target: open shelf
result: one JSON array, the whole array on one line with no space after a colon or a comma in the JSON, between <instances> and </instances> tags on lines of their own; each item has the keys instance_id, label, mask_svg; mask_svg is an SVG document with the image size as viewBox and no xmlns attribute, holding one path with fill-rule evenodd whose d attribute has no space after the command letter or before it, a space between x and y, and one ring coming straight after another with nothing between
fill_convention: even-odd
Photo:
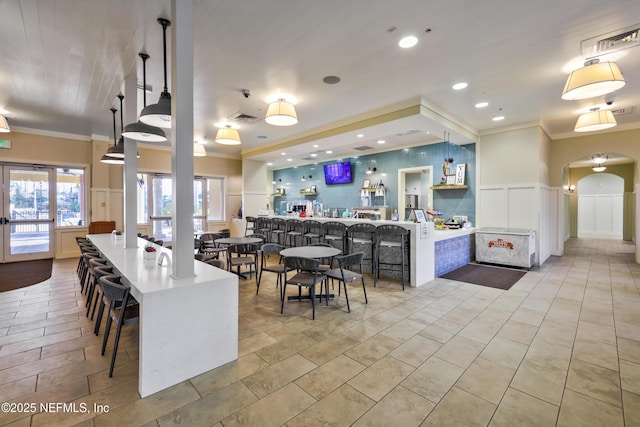
<instances>
[{"instance_id":1,"label":"open shelf","mask_svg":"<svg viewBox=\"0 0 640 427\"><path fill-rule=\"evenodd\" d=\"M441 185L439 186L434 186L433 185L432 190L452 190L463 189L467 189L470 187L467 185Z\"/></svg>"}]
</instances>

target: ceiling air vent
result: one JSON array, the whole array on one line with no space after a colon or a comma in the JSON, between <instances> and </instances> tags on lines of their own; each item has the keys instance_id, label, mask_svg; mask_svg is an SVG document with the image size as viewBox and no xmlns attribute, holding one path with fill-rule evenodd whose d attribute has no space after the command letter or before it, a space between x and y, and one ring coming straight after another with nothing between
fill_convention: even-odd
<instances>
[{"instance_id":1,"label":"ceiling air vent","mask_svg":"<svg viewBox=\"0 0 640 427\"><path fill-rule=\"evenodd\" d=\"M303 157L302 160L309 161L317 161L317 158L311 157Z\"/></svg>"},{"instance_id":2,"label":"ceiling air vent","mask_svg":"<svg viewBox=\"0 0 640 427\"><path fill-rule=\"evenodd\" d=\"M633 26L618 30L592 38L583 41L581 42L583 55L587 60L596 57L640 45L640 23Z\"/></svg>"},{"instance_id":3,"label":"ceiling air vent","mask_svg":"<svg viewBox=\"0 0 640 427\"><path fill-rule=\"evenodd\" d=\"M419 130L409 130L404 132L398 133L395 135L402 137L402 136L406 136L422 132Z\"/></svg>"},{"instance_id":4,"label":"ceiling air vent","mask_svg":"<svg viewBox=\"0 0 640 427\"><path fill-rule=\"evenodd\" d=\"M245 123L251 124L256 122L260 120L260 119L254 116L247 114L239 112L236 113L230 116L230 119Z\"/></svg>"},{"instance_id":5,"label":"ceiling air vent","mask_svg":"<svg viewBox=\"0 0 640 427\"><path fill-rule=\"evenodd\" d=\"M358 147L354 147L353 149L359 151L365 151L373 149L373 147L367 146L362 146Z\"/></svg>"},{"instance_id":6,"label":"ceiling air vent","mask_svg":"<svg viewBox=\"0 0 640 427\"><path fill-rule=\"evenodd\" d=\"M611 110L613 115L616 116L627 115L632 114L635 112L635 108L633 105L632 107L615 109L616 110Z\"/></svg>"}]
</instances>

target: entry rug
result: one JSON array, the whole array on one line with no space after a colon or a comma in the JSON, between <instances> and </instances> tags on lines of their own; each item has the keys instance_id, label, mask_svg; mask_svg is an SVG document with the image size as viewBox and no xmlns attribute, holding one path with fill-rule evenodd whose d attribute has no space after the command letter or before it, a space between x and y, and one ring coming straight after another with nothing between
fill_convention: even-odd
<instances>
[{"instance_id":1,"label":"entry rug","mask_svg":"<svg viewBox=\"0 0 640 427\"><path fill-rule=\"evenodd\" d=\"M0 264L0 292L8 291L39 283L48 279L51 277L53 259L39 260L16 262Z\"/></svg>"},{"instance_id":2,"label":"entry rug","mask_svg":"<svg viewBox=\"0 0 640 427\"><path fill-rule=\"evenodd\" d=\"M441 276L443 278L489 287L506 290L510 289L519 279L526 274L526 271L521 271L497 267L474 264L469 264Z\"/></svg>"}]
</instances>

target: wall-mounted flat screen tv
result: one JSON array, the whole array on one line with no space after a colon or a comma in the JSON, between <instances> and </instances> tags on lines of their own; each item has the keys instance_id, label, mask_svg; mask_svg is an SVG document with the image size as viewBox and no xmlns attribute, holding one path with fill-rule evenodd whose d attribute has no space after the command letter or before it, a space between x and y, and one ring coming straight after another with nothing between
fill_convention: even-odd
<instances>
[{"instance_id":1,"label":"wall-mounted flat screen tv","mask_svg":"<svg viewBox=\"0 0 640 427\"><path fill-rule=\"evenodd\" d=\"M325 164L324 167L324 171L325 181L326 185L340 184L351 183L353 179L352 177L351 168L350 162L339 162L341 163Z\"/></svg>"}]
</instances>

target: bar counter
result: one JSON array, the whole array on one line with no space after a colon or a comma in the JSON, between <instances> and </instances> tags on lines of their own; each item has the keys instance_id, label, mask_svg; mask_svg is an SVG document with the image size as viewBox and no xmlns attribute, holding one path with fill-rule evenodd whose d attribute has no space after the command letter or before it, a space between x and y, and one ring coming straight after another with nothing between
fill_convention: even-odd
<instances>
[{"instance_id":1,"label":"bar counter","mask_svg":"<svg viewBox=\"0 0 640 427\"><path fill-rule=\"evenodd\" d=\"M315 220L319 222L325 222L334 221L346 224L347 226L358 223L370 223L376 225L398 225L410 231L410 286L417 287L428 283L436 278L437 267L436 263L441 261L436 259L436 242L443 242L462 237L466 244L470 246L476 228L471 228L455 230L434 230L434 222L418 223L407 221L375 220L347 218L335 218L313 217L304 218L292 217L303 221L308 220ZM461 251L470 252L472 247L460 248ZM271 216L268 218L282 218L287 219L290 217L280 216ZM460 263L460 258L456 257Z\"/></svg>"},{"instance_id":2,"label":"bar counter","mask_svg":"<svg viewBox=\"0 0 640 427\"><path fill-rule=\"evenodd\" d=\"M143 259L143 249L149 242L138 237L138 248L124 248L124 239L115 240L110 234L87 235L89 239L122 277L122 282L131 286L131 293L140 304L139 347L139 392L142 398L222 365L238 358L238 280L236 276L228 272L194 260L195 277L177 279L172 277L170 265L158 265L158 258L162 252L171 257L171 250L154 244L157 254L155 261Z\"/></svg>"}]
</instances>

